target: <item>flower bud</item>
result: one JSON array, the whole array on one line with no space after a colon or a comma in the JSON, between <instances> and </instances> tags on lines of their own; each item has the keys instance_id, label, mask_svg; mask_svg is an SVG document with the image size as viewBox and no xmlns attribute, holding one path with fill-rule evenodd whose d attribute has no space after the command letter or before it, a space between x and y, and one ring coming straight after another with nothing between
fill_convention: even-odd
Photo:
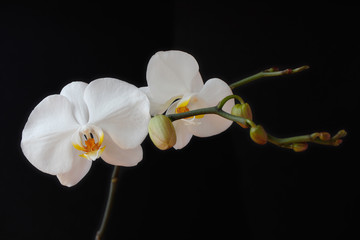
<instances>
[{"instance_id":1,"label":"flower bud","mask_svg":"<svg viewBox=\"0 0 360 240\"><path fill-rule=\"evenodd\" d=\"M304 151L308 148L308 144L306 143L293 143L295 144L291 144L293 145L291 146L294 151L296 152L300 152Z\"/></svg>"},{"instance_id":2,"label":"flower bud","mask_svg":"<svg viewBox=\"0 0 360 240\"><path fill-rule=\"evenodd\" d=\"M333 146L338 146L344 141L341 139L336 139L333 144Z\"/></svg>"},{"instance_id":3,"label":"flower bud","mask_svg":"<svg viewBox=\"0 0 360 240\"><path fill-rule=\"evenodd\" d=\"M344 138L347 134L348 133L344 130L340 130L340 132L339 130L337 134L335 134L335 137L334 135L333 139L337 139Z\"/></svg>"},{"instance_id":4,"label":"flower bud","mask_svg":"<svg viewBox=\"0 0 360 240\"><path fill-rule=\"evenodd\" d=\"M167 116L161 115L155 115L150 121L148 127L149 135L151 139L155 146L161 150L166 150L174 146L176 142L176 134L175 129L171 121Z\"/></svg>"},{"instance_id":5,"label":"flower bud","mask_svg":"<svg viewBox=\"0 0 360 240\"><path fill-rule=\"evenodd\" d=\"M231 113L232 115L242 117L246 119L252 120L252 112L249 104L247 103L243 103L245 104L238 104L234 105L231 111ZM244 128L248 128L249 127L245 124L241 123L238 122L239 125Z\"/></svg>"},{"instance_id":6,"label":"flower bud","mask_svg":"<svg viewBox=\"0 0 360 240\"><path fill-rule=\"evenodd\" d=\"M327 141L331 139L331 137L330 133L326 132L320 132L319 137L319 139L323 141Z\"/></svg>"},{"instance_id":7,"label":"flower bud","mask_svg":"<svg viewBox=\"0 0 360 240\"><path fill-rule=\"evenodd\" d=\"M267 134L263 127L261 125L257 125L257 126L251 128L250 131L250 136L253 141L258 144L263 145L267 143L267 138L268 140Z\"/></svg>"}]
</instances>

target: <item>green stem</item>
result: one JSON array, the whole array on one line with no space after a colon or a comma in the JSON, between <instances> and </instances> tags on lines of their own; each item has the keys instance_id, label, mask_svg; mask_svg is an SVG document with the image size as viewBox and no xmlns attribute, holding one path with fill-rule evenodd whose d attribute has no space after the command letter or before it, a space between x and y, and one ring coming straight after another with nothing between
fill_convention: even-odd
<instances>
[{"instance_id":1,"label":"green stem","mask_svg":"<svg viewBox=\"0 0 360 240\"><path fill-rule=\"evenodd\" d=\"M230 95L226 97L219 102L217 106L218 109L222 109L223 107L226 103L228 101L231 99L236 99L242 104L246 103L245 102L240 96L236 95Z\"/></svg>"},{"instance_id":2,"label":"green stem","mask_svg":"<svg viewBox=\"0 0 360 240\"><path fill-rule=\"evenodd\" d=\"M309 68L310 67L306 65L293 69L289 69L278 71L277 71L273 68L271 68L253 75L245 78L234 83L230 85L229 85L231 89L235 89L236 88L244 85L261 78L268 77L280 76L285 75L292 74L300 72Z\"/></svg>"},{"instance_id":3,"label":"green stem","mask_svg":"<svg viewBox=\"0 0 360 240\"><path fill-rule=\"evenodd\" d=\"M215 107L204 108L202 109L198 109L182 113L172 114L167 115L167 116L171 121L175 121L180 119L187 118L199 115L211 114L215 114L225 118L232 121L239 122L243 124L245 124L249 122L250 120L237 116L230 114L217 107L219 106L215 106Z\"/></svg>"},{"instance_id":4,"label":"green stem","mask_svg":"<svg viewBox=\"0 0 360 240\"><path fill-rule=\"evenodd\" d=\"M346 132L345 130L340 130L336 135L331 138L326 139L322 138L321 138L319 133L314 133L310 134L291 137L285 138L279 138L268 134L268 141L271 143L280 147L287 147L292 144L297 143L306 143L308 142L323 145L337 146L342 142L341 138L345 137L347 133Z\"/></svg>"},{"instance_id":5,"label":"green stem","mask_svg":"<svg viewBox=\"0 0 360 240\"><path fill-rule=\"evenodd\" d=\"M97 231L95 239L97 240L101 240L106 229L109 219L113 204L114 200L115 193L118 180L119 176L120 168L119 166L114 166L114 167L111 179L110 188L108 197L104 214L101 225L98 231Z\"/></svg>"},{"instance_id":6,"label":"green stem","mask_svg":"<svg viewBox=\"0 0 360 240\"><path fill-rule=\"evenodd\" d=\"M230 114L220 109L219 109L216 114L222 117L232 121L244 124L244 125L249 124L251 125L252 123L252 121L248 119L241 117Z\"/></svg>"},{"instance_id":7,"label":"green stem","mask_svg":"<svg viewBox=\"0 0 360 240\"><path fill-rule=\"evenodd\" d=\"M292 144L299 143L307 143L309 142L317 144L326 145L337 146L341 144L342 138L346 136L346 130L340 130L336 135L331 138L325 139L321 137L321 133L315 133L304 135L285 138L280 138L267 134L268 142L269 142L280 147L288 148L292 148ZM234 98L235 95L231 95L231 96L224 98L217 106L189 111L188 112L166 115L171 121L175 121L183 118L187 118L199 115L211 114L215 114L232 121L246 125L250 126L251 128L257 126L254 122L248 119L230 114L222 110L221 107L225 104L228 99Z\"/></svg>"},{"instance_id":8,"label":"green stem","mask_svg":"<svg viewBox=\"0 0 360 240\"><path fill-rule=\"evenodd\" d=\"M210 114L217 114L217 107L208 107L210 108L205 108L193 110L181 113L172 114L166 115L171 121L175 121L181 119L195 116L199 115Z\"/></svg>"},{"instance_id":9,"label":"green stem","mask_svg":"<svg viewBox=\"0 0 360 240\"><path fill-rule=\"evenodd\" d=\"M306 135L297 136L285 138L280 138L273 136L269 134L268 135L268 141L273 144L281 147L286 145L294 143L307 142L312 141L311 136L310 134Z\"/></svg>"},{"instance_id":10,"label":"green stem","mask_svg":"<svg viewBox=\"0 0 360 240\"><path fill-rule=\"evenodd\" d=\"M304 135L285 138L278 138L267 133L267 141L271 143L280 147L289 148L299 151L299 142L304 144L310 142L318 144L325 145L337 146L341 144L343 138L347 134L345 130L341 130L331 138L330 134L326 132L315 133ZM235 95L231 95L226 97L219 102L217 106L199 109L194 110L181 113L172 114L166 115L171 121L175 121L180 119L192 117L199 115L211 114L215 114L222 117L232 121L246 125L253 129L256 125L252 120L230 114L222 110L223 106L231 99L236 99L242 103L244 103L241 97ZM307 68L306 66L291 70L297 72ZM263 72L264 73L274 73L279 74L279 71L275 72ZM307 148L303 148L302 152L304 150Z\"/></svg>"}]
</instances>

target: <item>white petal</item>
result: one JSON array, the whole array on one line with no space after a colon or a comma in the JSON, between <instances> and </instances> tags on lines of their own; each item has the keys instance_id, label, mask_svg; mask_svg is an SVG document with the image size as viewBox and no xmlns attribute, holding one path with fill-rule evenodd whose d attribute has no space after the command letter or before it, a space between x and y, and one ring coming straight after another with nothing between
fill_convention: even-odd
<instances>
[{"instance_id":1,"label":"white petal","mask_svg":"<svg viewBox=\"0 0 360 240\"><path fill-rule=\"evenodd\" d=\"M84 98L89 110L89 123L93 124L103 129L103 131L108 133L117 145L124 149L129 149L137 147L143 141L147 134L147 128L150 117L149 109L150 105L148 100L145 94L135 86L120 80L112 78L103 78L92 81L85 90Z\"/></svg>"},{"instance_id":2,"label":"white petal","mask_svg":"<svg viewBox=\"0 0 360 240\"><path fill-rule=\"evenodd\" d=\"M176 138L177 136L176 143L173 147L176 149L181 149L187 145L190 141L193 135L190 131L187 123L186 120L181 119L179 120L173 122L173 123L176 133ZM170 114L174 114L175 112L175 110L179 103L181 103L182 99L175 101L168 109L166 113L167 115ZM186 97L187 100L190 97Z\"/></svg>"},{"instance_id":3,"label":"white petal","mask_svg":"<svg viewBox=\"0 0 360 240\"><path fill-rule=\"evenodd\" d=\"M198 119L202 124L190 126L191 131L195 136L202 137L206 137L215 135L220 133L226 130L232 123L232 121L226 119L216 115L210 114ZM223 81L214 77L206 82L203 88L197 96L200 99L205 102L208 107L215 106L225 97L233 94L229 86ZM231 109L234 105L234 100L232 99L227 102L223 108L223 110L227 112L231 112Z\"/></svg>"},{"instance_id":4,"label":"white petal","mask_svg":"<svg viewBox=\"0 0 360 240\"><path fill-rule=\"evenodd\" d=\"M189 131L194 135L198 137L207 137L219 134L227 129L231 126L232 122L219 116L212 114L208 114L203 117L203 118L197 120L201 122L201 124L189 126L190 130Z\"/></svg>"},{"instance_id":5,"label":"white petal","mask_svg":"<svg viewBox=\"0 0 360 240\"><path fill-rule=\"evenodd\" d=\"M134 166L138 164L142 159L143 158L143 154L142 147L139 145L136 147L132 149L128 149L126 150L121 148L112 140L108 134L105 134L103 145L105 146L105 149L101 157L104 161L110 164L120 166Z\"/></svg>"},{"instance_id":6,"label":"white petal","mask_svg":"<svg viewBox=\"0 0 360 240\"><path fill-rule=\"evenodd\" d=\"M68 172L56 175L62 185L69 187L76 185L79 181L83 179L83 177L87 174L91 167L92 163L92 162L84 158L77 156L74 160L72 168Z\"/></svg>"},{"instance_id":7,"label":"white petal","mask_svg":"<svg viewBox=\"0 0 360 240\"><path fill-rule=\"evenodd\" d=\"M166 115L173 114L175 113L176 109L178 104L180 103L181 99L174 101L169 107L166 112Z\"/></svg>"},{"instance_id":8,"label":"white petal","mask_svg":"<svg viewBox=\"0 0 360 240\"><path fill-rule=\"evenodd\" d=\"M69 171L72 167L73 161L75 157L71 140L72 134L79 126L73 115L71 102L66 97L59 95L51 95L42 100L34 109L31 113L22 133L21 147L24 154L33 165L40 170L46 173L55 175Z\"/></svg>"},{"instance_id":9,"label":"white petal","mask_svg":"<svg viewBox=\"0 0 360 240\"><path fill-rule=\"evenodd\" d=\"M228 96L233 94L230 88L227 83L226 83L220 79L216 78L212 78L207 81L206 82L204 86L199 93L198 96L206 101L209 106L215 106L224 98ZM234 106L234 101L233 99L229 101L225 105L223 109L224 110L228 112L232 112L231 111L232 106Z\"/></svg>"},{"instance_id":10,"label":"white petal","mask_svg":"<svg viewBox=\"0 0 360 240\"><path fill-rule=\"evenodd\" d=\"M142 90L147 96L150 102L150 113L153 117L154 116L157 114L161 114L165 112L169 106L177 97L171 98L169 100L162 103L156 102L156 98L153 98L151 93L149 87L141 87L140 90Z\"/></svg>"},{"instance_id":11,"label":"white petal","mask_svg":"<svg viewBox=\"0 0 360 240\"><path fill-rule=\"evenodd\" d=\"M161 103L166 102L170 99L176 97L180 97L184 94L200 91L203 85L203 81L199 72L199 67L197 62L194 57L187 53L179 51L167 51L165 52L158 52L152 56L148 64L146 75L148 85L152 94L153 101Z\"/></svg>"},{"instance_id":12,"label":"white petal","mask_svg":"<svg viewBox=\"0 0 360 240\"><path fill-rule=\"evenodd\" d=\"M178 120L173 122L174 127L176 132L176 138L177 136L176 143L173 147L176 149L181 149L187 145L190 141L193 135L189 130L188 126L185 124L186 122L182 120Z\"/></svg>"},{"instance_id":13,"label":"white petal","mask_svg":"<svg viewBox=\"0 0 360 240\"><path fill-rule=\"evenodd\" d=\"M64 87L61 91L60 94L68 98L73 105L74 106L73 113L76 119L79 123L81 125L83 125L87 123L89 119L89 115L87 107L84 100L84 91L88 84L84 82L72 82Z\"/></svg>"}]
</instances>

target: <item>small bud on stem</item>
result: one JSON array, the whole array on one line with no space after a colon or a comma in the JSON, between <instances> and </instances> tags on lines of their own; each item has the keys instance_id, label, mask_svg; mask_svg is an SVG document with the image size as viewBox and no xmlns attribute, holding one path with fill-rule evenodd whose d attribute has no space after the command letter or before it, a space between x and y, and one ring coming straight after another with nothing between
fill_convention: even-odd
<instances>
[{"instance_id":1,"label":"small bud on stem","mask_svg":"<svg viewBox=\"0 0 360 240\"><path fill-rule=\"evenodd\" d=\"M308 146L308 144L306 143L295 143L291 145L291 148L296 152L301 152L307 150Z\"/></svg>"},{"instance_id":2,"label":"small bud on stem","mask_svg":"<svg viewBox=\"0 0 360 240\"><path fill-rule=\"evenodd\" d=\"M174 146L176 142L176 134L175 129L172 123L168 117L163 115L155 115L150 121L148 126L149 134L150 137L155 146L161 150L166 150Z\"/></svg>"},{"instance_id":3,"label":"small bud on stem","mask_svg":"<svg viewBox=\"0 0 360 240\"><path fill-rule=\"evenodd\" d=\"M250 129L250 136L253 141L258 144L263 145L267 143L268 137L266 132L262 126L260 125L256 125Z\"/></svg>"},{"instance_id":4,"label":"small bud on stem","mask_svg":"<svg viewBox=\"0 0 360 240\"><path fill-rule=\"evenodd\" d=\"M242 118L248 119L252 121L253 119L252 112L249 104L247 103L243 103L245 104L238 104L234 105L231 111L231 114L235 116L244 117ZM243 128L248 128L248 125L244 124L238 122L239 125Z\"/></svg>"},{"instance_id":5,"label":"small bud on stem","mask_svg":"<svg viewBox=\"0 0 360 240\"><path fill-rule=\"evenodd\" d=\"M327 141L331 139L331 137L330 133L326 132L320 132L319 137L319 139L323 141Z\"/></svg>"}]
</instances>

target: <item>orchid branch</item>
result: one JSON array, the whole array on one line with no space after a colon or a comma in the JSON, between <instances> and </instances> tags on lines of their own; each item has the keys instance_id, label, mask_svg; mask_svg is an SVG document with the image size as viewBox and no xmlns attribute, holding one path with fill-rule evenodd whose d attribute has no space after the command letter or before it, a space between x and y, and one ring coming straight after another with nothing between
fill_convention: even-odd
<instances>
[{"instance_id":1,"label":"orchid branch","mask_svg":"<svg viewBox=\"0 0 360 240\"><path fill-rule=\"evenodd\" d=\"M252 120L252 115L250 106L238 95L229 95L220 101L217 106L189 111L176 114L170 114L166 116L172 121L175 121L183 118L187 118L199 115L211 114L215 114L227 119L238 123L243 128L250 128L250 135L253 141L259 144L264 144L268 142L280 147L293 149L294 151L298 152L306 150L308 146L307 143L312 143L324 145L339 146L342 142L342 140L347 134L345 130L341 130L333 137L327 132L320 132L304 135L285 138L279 138L268 134L261 125L256 125ZM275 68L271 68L248 77L229 85L230 89L234 89L261 78L279 76L297 73L310 68L306 65L293 69L279 70ZM236 104L233 108L231 114L222 110L223 106L231 99L235 99L241 104Z\"/></svg>"},{"instance_id":2,"label":"orchid branch","mask_svg":"<svg viewBox=\"0 0 360 240\"><path fill-rule=\"evenodd\" d=\"M292 148L297 147L293 144L300 143L304 143L309 142L323 145L338 146L342 143L342 138L344 138L347 134L348 133L344 130L339 130L332 138L331 135L327 132L317 132L310 134L293 137L285 138L278 138L268 134L268 141L280 147L287 148Z\"/></svg>"},{"instance_id":3,"label":"orchid branch","mask_svg":"<svg viewBox=\"0 0 360 240\"><path fill-rule=\"evenodd\" d=\"M246 126L250 127L250 135L253 140L257 143L262 144L269 142L279 147L292 149L297 152L303 151L307 149L307 143L312 143L324 145L339 146L342 142L342 138L344 138L347 134L345 130L341 130L336 134L332 137L328 132L317 132L310 134L304 135L285 138L279 138L266 133L266 132L260 125L256 125L252 120L239 116L225 112L222 108L225 104L225 103L231 99L237 99L241 104L245 104L242 98L236 95L230 95L221 100L217 106L206 108L198 109L181 113L171 114L166 115L171 121L175 121L180 119L192 117L199 115L211 114L215 114L232 121L236 122L242 126Z\"/></svg>"},{"instance_id":4,"label":"orchid branch","mask_svg":"<svg viewBox=\"0 0 360 240\"><path fill-rule=\"evenodd\" d=\"M300 72L309 68L309 66L307 65L306 65L293 69L278 70L277 68L270 68L253 75L240 80L234 83L229 85L231 89L234 89L254 81L261 78L278 76L287 75L296 73Z\"/></svg>"},{"instance_id":5,"label":"orchid branch","mask_svg":"<svg viewBox=\"0 0 360 240\"><path fill-rule=\"evenodd\" d=\"M110 188L109 193L103 218L99 229L96 234L95 240L101 240L102 238L108 223L114 200L115 192L116 192L116 188L118 181L119 176L120 168L119 166L114 166L110 184Z\"/></svg>"}]
</instances>

